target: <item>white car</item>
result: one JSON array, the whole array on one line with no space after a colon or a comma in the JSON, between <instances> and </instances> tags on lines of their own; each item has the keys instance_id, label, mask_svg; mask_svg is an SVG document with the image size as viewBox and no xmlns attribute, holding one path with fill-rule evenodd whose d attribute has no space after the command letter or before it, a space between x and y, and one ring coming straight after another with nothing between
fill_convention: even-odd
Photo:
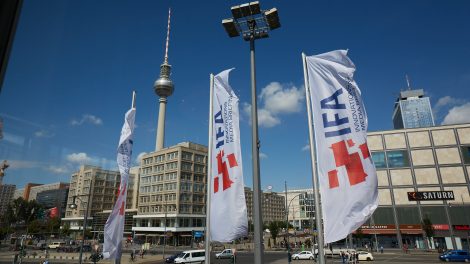
<instances>
[{"instance_id":1,"label":"white car","mask_svg":"<svg viewBox=\"0 0 470 264\"><path fill-rule=\"evenodd\" d=\"M234 255L233 251L231 250L233 249L224 249L222 252L218 253L215 254L217 259L226 258L232 258Z\"/></svg>"},{"instance_id":2,"label":"white car","mask_svg":"<svg viewBox=\"0 0 470 264\"><path fill-rule=\"evenodd\" d=\"M174 259L174 263L204 263L205 261L205 250L187 250L189 251L185 251L178 255L178 257Z\"/></svg>"},{"instance_id":3,"label":"white car","mask_svg":"<svg viewBox=\"0 0 470 264\"><path fill-rule=\"evenodd\" d=\"M361 261L370 261L374 260L374 259L373 255L369 252L365 251L359 251L357 252L358 256L358 260Z\"/></svg>"},{"instance_id":4,"label":"white car","mask_svg":"<svg viewBox=\"0 0 470 264\"><path fill-rule=\"evenodd\" d=\"M296 260L305 259L310 259L310 260L314 259L314 256L312 252L308 251L303 251L296 253L292 255L292 259Z\"/></svg>"}]
</instances>

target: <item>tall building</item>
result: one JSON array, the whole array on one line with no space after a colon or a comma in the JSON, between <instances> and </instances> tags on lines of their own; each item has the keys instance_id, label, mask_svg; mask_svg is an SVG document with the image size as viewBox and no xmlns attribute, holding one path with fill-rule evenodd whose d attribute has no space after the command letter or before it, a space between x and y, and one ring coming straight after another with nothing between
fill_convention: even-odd
<instances>
[{"instance_id":1,"label":"tall building","mask_svg":"<svg viewBox=\"0 0 470 264\"><path fill-rule=\"evenodd\" d=\"M29 201L30 199L31 189L34 187L40 186L43 184L35 183L28 183L23 187L25 188L17 189L15 191L13 199L18 199L16 198L22 197L24 200Z\"/></svg>"},{"instance_id":2,"label":"tall building","mask_svg":"<svg viewBox=\"0 0 470 264\"><path fill-rule=\"evenodd\" d=\"M120 175L118 171L105 170L95 166L82 165L78 171L72 174L70 182L70 187L67 202L67 206L65 216L62 220L63 223L69 223L71 230L79 230L82 226L88 202L91 203L89 208L87 225L91 223L95 214L101 213L106 210L112 210L116 199L116 194L119 188L120 180ZM127 191L126 209L131 209L134 204L133 199L136 198L136 184L135 180L136 176L130 173ZM77 197L76 201L77 209L69 209L75 195Z\"/></svg>"},{"instance_id":3,"label":"tall building","mask_svg":"<svg viewBox=\"0 0 470 264\"><path fill-rule=\"evenodd\" d=\"M170 78L171 72L171 65L168 64L168 52L169 44L170 24L171 10L169 10L168 23L167 33L165 54L164 61L160 68L160 77L155 81L154 86L155 93L160 97L159 102L159 111L157 131L156 140L156 146L155 150L157 151L161 150L164 146L165 123L166 105L168 96L171 96L174 90L174 85Z\"/></svg>"},{"instance_id":4,"label":"tall building","mask_svg":"<svg viewBox=\"0 0 470 264\"><path fill-rule=\"evenodd\" d=\"M144 155L141 163L138 214L134 216L135 225L132 229L137 236L146 236L148 242L163 244L163 235L165 231L170 232L167 243L171 245L189 245L192 237L192 231L203 231L205 224L205 207L207 168L207 147L202 145L189 142L185 142Z\"/></svg>"},{"instance_id":5,"label":"tall building","mask_svg":"<svg viewBox=\"0 0 470 264\"><path fill-rule=\"evenodd\" d=\"M411 128L430 127L435 125L430 103L429 97L425 97L423 89L410 90L410 89L401 92L395 103L394 110L392 118L393 120L394 129Z\"/></svg>"},{"instance_id":6,"label":"tall building","mask_svg":"<svg viewBox=\"0 0 470 264\"><path fill-rule=\"evenodd\" d=\"M15 185L3 184L1 185L0 186L0 215L3 215L6 211L9 205L13 198L13 197L16 187ZM0 220L1 222L1 218L0 216Z\"/></svg>"},{"instance_id":7,"label":"tall building","mask_svg":"<svg viewBox=\"0 0 470 264\"><path fill-rule=\"evenodd\" d=\"M363 236L377 235L379 244L385 247L407 244L411 247L425 248L427 243L433 248L461 249L470 247L467 240L470 229L470 124L461 124L432 127L370 132L368 134L368 145L377 170L379 194L379 206L369 221L361 227ZM433 239L427 239L421 225L426 218L430 221L434 230Z\"/></svg>"},{"instance_id":8,"label":"tall building","mask_svg":"<svg viewBox=\"0 0 470 264\"><path fill-rule=\"evenodd\" d=\"M286 221L285 208L285 194L279 193L269 191L262 193L262 210L263 220L264 224L268 224L275 221ZM247 216L249 222L253 223L253 191L249 188L245 186L244 190L247 209Z\"/></svg>"},{"instance_id":9,"label":"tall building","mask_svg":"<svg viewBox=\"0 0 470 264\"><path fill-rule=\"evenodd\" d=\"M287 196L289 224L291 224L296 230L311 229L313 221L315 220L314 200L313 189L311 188L306 188L304 189L291 189L287 190Z\"/></svg>"}]
</instances>

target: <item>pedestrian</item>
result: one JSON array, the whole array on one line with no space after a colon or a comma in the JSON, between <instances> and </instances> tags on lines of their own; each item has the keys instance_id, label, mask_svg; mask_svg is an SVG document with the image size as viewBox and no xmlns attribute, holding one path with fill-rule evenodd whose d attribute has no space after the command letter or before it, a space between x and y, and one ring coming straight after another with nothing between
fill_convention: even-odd
<instances>
[{"instance_id":1,"label":"pedestrian","mask_svg":"<svg viewBox=\"0 0 470 264\"><path fill-rule=\"evenodd\" d=\"M344 251L340 251L340 255L342 262L342 264L345 264L346 263L345 259L345 255Z\"/></svg>"},{"instance_id":2,"label":"pedestrian","mask_svg":"<svg viewBox=\"0 0 470 264\"><path fill-rule=\"evenodd\" d=\"M288 263L290 264L292 261L292 256L291 251L292 250L288 249Z\"/></svg>"},{"instance_id":3,"label":"pedestrian","mask_svg":"<svg viewBox=\"0 0 470 264\"><path fill-rule=\"evenodd\" d=\"M384 250L383 245L382 246L381 244L380 249L381 254L383 254Z\"/></svg>"}]
</instances>

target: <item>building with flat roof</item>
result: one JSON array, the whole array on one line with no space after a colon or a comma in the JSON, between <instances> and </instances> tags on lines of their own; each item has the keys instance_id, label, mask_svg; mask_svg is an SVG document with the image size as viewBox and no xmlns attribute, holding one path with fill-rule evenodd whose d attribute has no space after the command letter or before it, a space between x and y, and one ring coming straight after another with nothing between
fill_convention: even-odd
<instances>
[{"instance_id":1,"label":"building with flat roof","mask_svg":"<svg viewBox=\"0 0 470 264\"><path fill-rule=\"evenodd\" d=\"M8 206L13 199L14 194L16 187L15 185L3 184L1 184L0 187L0 215L4 215L7 210ZM1 218L0 216L0 220L1 222Z\"/></svg>"},{"instance_id":2,"label":"building with flat roof","mask_svg":"<svg viewBox=\"0 0 470 264\"><path fill-rule=\"evenodd\" d=\"M264 224L269 224L270 222L281 221L285 221L286 217L285 212L285 196L283 193L279 193L270 191L262 192L262 210L263 220ZM247 209L247 216L249 222L253 223L253 192L251 188L245 187L244 190Z\"/></svg>"},{"instance_id":3,"label":"building with flat roof","mask_svg":"<svg viewBox=\"0 0 470 264\"><path fill-rule=\"evenodd\" d=\"M428 242L432 248L460 249L469 247L467 238L470 231L470 183L469 179L470 167L470 124L461 124L421 128L368 132L368 145L377 170L379 190L379 207L368 222L360 229L363 234L377 234L380 245L389 246L401 246L406 244L420 248L426 248L425 233L421 225L425 219L430 221L434 230L434 236Z\"/></svg>"},{"instance_id":4,"label":"building with flat roof","mask_svg":"<svg viewBox=\"0 0 470 264\"><path fill-rule=\"evenodd\" d=\"M189 142L185 142L143 155L141 163L138 208L138 214L134 216L135 225L132 229L137 236L145 236L151 239L146 240L153 243L163 243L163 235L165 231L171 233L166 243L172 245L189 245L192 235L192 231L203 231L205 224L205 210L207 167L207 147L202 145Z\"/></svg>"},{"instance_id":5,"label":"building with flat roof","mask_svg":"<svg viewBox=\"0 0 470 264\"><path fill-rule=\"evenodd\" d=\"M43 184L37 183L28 183L23 187L25 188L16 189L14 195L13 199L17 199L17 198L21 197L27 201L31 200L30 199L31 188L36 187L41 185Z\"/></svg>"},{"instance_id":6,"label":"building with flat roof","mask_svg":"<svg viewBox=\"0 0 470 264\"><path fill-rule=\"evenodd\" d=\"M58 210L58 214L60 218L63 218L65 215L67 203L68 194L69 190L68 188L63 188L61 189L52 189L39 192L36 197L36 201L46 209L50 209L56 207Z\"/></svg>"},{"instance_id":7,"label":"building with flat roof","mask_svg":"<svg viewBox=\"0 0 470 264\"><path fill-rule=\"evenodd\" d=\"M68 223L71 230L81 230L88 202L91 203L89 207L87 226L91 228L94 216L106 210L112 210L116 199L116 194L119 188L120 182L120 174L118 171L106 170L94 166L82 165L78 171L72 174L70 182L70 187L68 195L65 216L62 220L62 224ZM135 209L134 205L136 204L133 200L137 198L136 189L138 185L135 174L130 173L128 183L127 194L126 209ZM75 195L77 197L76 201L77 209L69 209Z\"/></svg>"},{"instance_id":8,"label":"building with flat roof","mask_svg":"<svg viewBox=\"0 0 470 264\"><path fill-rule=\"evenodd\" d=\"M434 120L430 102L429 97L424 97L424 92L422 89L410 90L401 91L400 94L395 103L392 119L393 123L395 129L411 128L428 127L434 126Z\"/></svg>"},{"instance_id":9,"label":"building with flat roof","mask_svg":"<svg viewBox=\"0 0 470 264\"><path fill-rule=\"evenodd\" d=\"M29 201L36 200L37 198L38 193L49 190L53 190L68 189L69 187L69 183L59 182L55 182L57 183L46 184L42 184L34 186L31 187L29 192L28 199Z\"/></svg>"}]
</instances>

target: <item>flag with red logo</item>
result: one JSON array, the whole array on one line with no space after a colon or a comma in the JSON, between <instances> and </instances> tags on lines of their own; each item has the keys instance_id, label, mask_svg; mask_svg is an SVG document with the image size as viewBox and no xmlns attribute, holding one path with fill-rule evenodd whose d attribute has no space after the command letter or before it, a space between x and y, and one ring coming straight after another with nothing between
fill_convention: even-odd
<instances>
[{"instance_id":1,"label":"flag with red logo","mask_svg":"<svg viewBox=\"0 0 470 264\"><path fill-rule=\"evenodd\" d=\"M103 254L104 258L119 259L121 258L121 245L123 237L124 227L128 180L130 167L133 142L133 135L135 115L136 110L133 106L125 115L125 121L121 131L121 134L118 147L117 161L120 174L120 184L115 205L105 225L104 232L104 239Z\"/></svg>"},{"instance_id":2,"label":"flag with red logo","mask_svg":"<svg viewBox=\"0 0 470 264\"><path fill-rule=\"evenodd\" d=\"M311 99L316 148L317 166L323 217L325 243L335 242L344 238L363 224L372 214L378 205L377 177L375 167L367 145L367 132L368 122L366 112L361 96L361 92L353 78L355 66L348 56L346 50L338 50L318 55L306 57L307 79L307 94Z\"/></svg>"},{"instance_id":3,"label":"flag with red logo","mask_svg":"<svg viewBox=\"0 0 470 264\"><path fill-rule=\"evenodd\" d=\"M210 191L210 235L212 241L229 242L237 238L247 235L248 228L247 211L245 199L241 151L240 144L239 117L239 100L230 86L228 80L231 69L222 72L215 76L213 82L212 114L210 122L212 122L212 141L209 145L211 152L210 163L211 161L210 182L211 186Z\"/></svg>"}]
</instances>

